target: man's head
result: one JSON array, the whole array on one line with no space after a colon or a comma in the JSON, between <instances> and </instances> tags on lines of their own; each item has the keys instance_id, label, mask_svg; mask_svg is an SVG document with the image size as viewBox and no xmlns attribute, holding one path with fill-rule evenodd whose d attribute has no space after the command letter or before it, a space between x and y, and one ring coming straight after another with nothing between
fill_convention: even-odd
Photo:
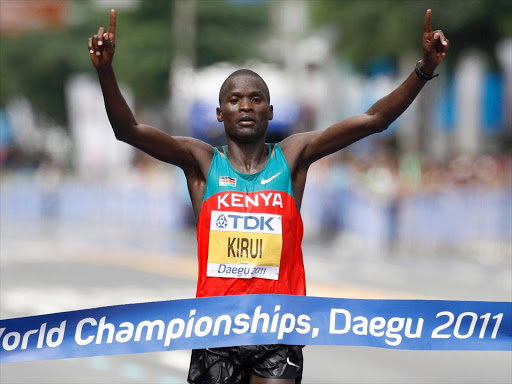
<instances>
[{"instance_id":1,"label":"man's head","mask_svg":"<svg viewBox=\"0 0 512 384\"><path fill-rule=\"evenodd\" d=\"M267 101L270 105L270 96L268 87L263 78L253 71L248 69L241 69L236 71L229 75L223 83L220 89L219 94L219 105L221 105L223 100L226 96L226 95L230 81L231 80L239 76L252 77L259 80L261 83L262 92L263 91Z\"/></svg>"},{"instance_id":2,"label":"man's head","mask_svg":"<svg viewBox=\"0 0 512 384\"><path fill-rule=\"evenodd\" d=\"M224 82L221 87L219 94L219 106L217 109L217 118L219 122L223 122L225 127L226 135L235 140L246 143L254 141L259 138L264 137L268 126L268 121L273 118L273 108L270 104L270 97L268 88L265 82L259 75L252 71L247 69L241 69L231 74Z\"/></svg>"}]
</instances>

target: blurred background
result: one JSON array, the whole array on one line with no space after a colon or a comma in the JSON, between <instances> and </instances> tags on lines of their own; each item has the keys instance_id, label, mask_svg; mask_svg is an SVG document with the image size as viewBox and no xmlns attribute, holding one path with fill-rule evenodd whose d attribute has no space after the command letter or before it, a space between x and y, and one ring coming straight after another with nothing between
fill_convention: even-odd
<instances>
[{"instance_id":1,"label":"blurred background","mask_svg":"<svg viewBox=\"0 0 512 384\"><path fill-rule=\"evenodd\" d=\"M448 1L94 0L0 0L0 318L7 318L133 302L194 297L196 274L194 220L183 173L178 168L159 162L115 139L107 118L98 81L87 50L87 38L108 25L110 8L117 10L116 53L113 64L123 92L137 119L171 134L196 137L214 145L224 145L223 127L215 118L219 87L231 71L247 67L259 73L269 85L275 116L268 129L268 142L277 142L294 133L321 129L365 110L404 81L422 55L421 40L425 10L433 9L432 29L442 29L450 41L450 52L437 71L441 75L427 84L411 107L385 132L365 139L312 165L301 209L305 228L304 253L309 295L363 298L398 298L511 301L512 293L512 4L508 1ZM378 382L512 382L512 354L507 352L408 352L356 348L306 347L304 383ZM1 365L1 382L185 382L190 352L176 352Z\"/></svg>"}]
</instances>

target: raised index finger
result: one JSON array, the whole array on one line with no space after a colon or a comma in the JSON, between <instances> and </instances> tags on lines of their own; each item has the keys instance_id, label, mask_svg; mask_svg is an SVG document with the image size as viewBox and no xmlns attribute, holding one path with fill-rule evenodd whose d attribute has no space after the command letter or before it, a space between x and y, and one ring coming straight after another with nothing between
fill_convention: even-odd
<instances>
[{"instance_id":1,"label":"raised index finger","mask_svg":"<svg viewBox=\"0 0 512 384\"><path fill-rule=\"evenodd\" d=\"M116 12L113 8L110 12L110 23L108 31L110 35L110 33L115 34L116 24Z\"/></svg>"},{"instance_id":2,"label":"raised index finger","mask_svg":"<svg viewBox=\"0 0 512 384\"><path fill-rule=\"evenodd\" d=\"M431 9L428 9L426 12L425 20L424 25L424 32L427 33L432 32L431 23L431 17L432 13Z\"/></svg>"}]
</instances>

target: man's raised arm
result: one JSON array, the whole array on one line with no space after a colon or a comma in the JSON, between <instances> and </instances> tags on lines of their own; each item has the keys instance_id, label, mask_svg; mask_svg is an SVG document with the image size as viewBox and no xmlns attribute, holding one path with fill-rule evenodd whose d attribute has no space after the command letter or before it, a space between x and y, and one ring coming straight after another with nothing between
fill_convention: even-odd
<instances>
[{"instance_id":1,"label":"man's raised arm","mask_svg":"<svg viewBox=\"0 0 512 384\"><path fill-rule=\"evenodd\" d=\"M442 62L449 48L449 42L441 30L432 31L431 24L431 9L426 11L422 43L423 47L423 58L405 81L396 89L388 95L377 101L366 113L348 118L330 127L324 131L312 132L291 136L282 142L283 150L287 147L295 148L292 152L296 152L296 166L306 166L321 158L337 151L371 134L383 131L407 109L428 80L432 78L435 68Z\"/></svg>"},{"instance_id":2,"label":"man's raised arm","mask_svg":"<svg viewBox=\"0 0 512 384\"><path fill-rule=\"evenodd\" d=\"M178 166L185 170L206 171L213 154L213 147L197 139L181 137L173 137L148 125L138 124L120 91L118 85L112 65L115 50L116 10L110 10L110 24L107 32L102 26L100 27L97 34L87 40L91 60L97 71L102 90L107 114L117 139L132 145L158 159Z\"/></svg>"}]
</instances>

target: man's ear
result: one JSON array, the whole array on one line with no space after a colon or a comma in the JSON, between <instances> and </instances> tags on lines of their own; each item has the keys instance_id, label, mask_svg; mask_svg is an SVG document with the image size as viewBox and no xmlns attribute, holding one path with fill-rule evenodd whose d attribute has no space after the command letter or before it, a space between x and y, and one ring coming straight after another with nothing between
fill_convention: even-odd
<instances>
[{"instance_id":1,"label":"man's ear","mask_svg":"<svg viewBox=\"0 0 512 384\"><path fill-rule=\"evenodd\" d=\"M223 118L222 113L220 107L217 107L216 110L217 118L218 122L223 122Z\"/></svg>"},{"instance_id":2,"label":"man's ear","mask_svg":"<svg viewBox=\"0 0 512 384\"><path fill-rule=\"evenodd\" d=\"M269 120L272 120L273 118L273 106L271 105L269 105Z\"/></svg>"}]
</instances>

